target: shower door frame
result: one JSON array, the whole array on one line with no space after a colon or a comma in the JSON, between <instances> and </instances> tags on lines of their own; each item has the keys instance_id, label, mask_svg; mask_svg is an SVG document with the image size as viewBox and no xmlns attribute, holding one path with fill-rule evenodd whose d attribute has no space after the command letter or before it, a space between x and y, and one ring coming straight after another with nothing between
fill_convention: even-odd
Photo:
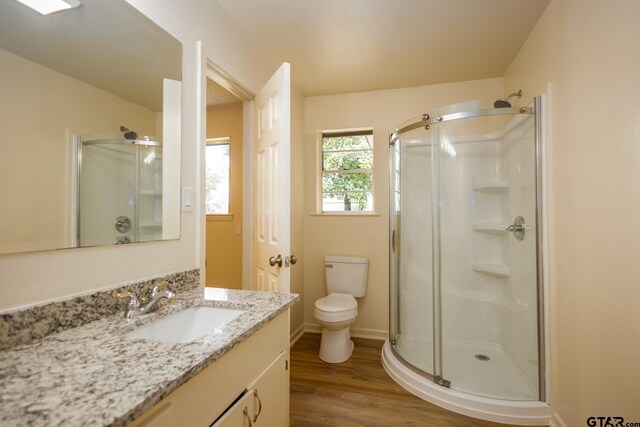
<instances>
[{"instance_id":1,"label":"shower door frame","mask_svg":"<svg viewBox=\"0 0 640 427\"><path fill-rule=\"evenodd\" d=\"M438 280L433 282L434 292L432 311L434 319L434 373L427 372L413 365L402 357L395 348L397 335L400 328L400 312L397 259L399 252L397 222L395 213L395 181L396 143L402 133L421 128L430 130L431 126L450 121L487 116L529 114L534 115L535 144L535 164L536 208L535 222L536 232L536 280L537 314L538 374L538 401L546 402L547 392L546 376L547 366L546 362L545 299L545 271L544 246L545 242L544 205L545 196L543 174L544 147L543 142L543 101L541 96L536 96L532 107L479 109L453 113L437 116L433 119L426 113L411 120L409 124L395 130L389 137L390 154L389 159L390 185L389 214L390 263L389 276L390 281L389 294L389 340L392 353L407 368L443 387L450 387L450 382L438 375L442 370L442 326L436 317L440 315L442 301L440 296L441 284ZM438 269L434 264L434 276ZM432 241L437 240L432 235Z\"/></svg>"}]
</instances>

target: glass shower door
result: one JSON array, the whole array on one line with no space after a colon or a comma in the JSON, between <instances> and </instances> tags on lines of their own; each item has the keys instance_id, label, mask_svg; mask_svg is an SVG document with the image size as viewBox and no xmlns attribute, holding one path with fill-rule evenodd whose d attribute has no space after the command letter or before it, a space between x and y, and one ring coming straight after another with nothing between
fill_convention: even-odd
<instances>
[{"instance_id":1,"label":"glass shower door","mask_svg":"<svg viewBox=\"0 0 640 427\"><path fill-rule=\"evenodd\" d=\"M79 209L78 215L77 234L78 243L80 247L134 242L137 208L136 204L137 186L137 149L136 145L112 144L81 145L78 190L79 194L77 202ZM115 223L120 218L120 231L116 230Z\"/></svg>"},{"instance_id":2,"label":"glass shower door","mask_svg":"<svg viewBox=\"0 0 640 427\"><path fill-rule=\"evenodd\" d=\"M406 134L391 147L391 179L390 216L392 235L390 282L392 289L390 336L393 350L404 361L428 377L434 372L434 349L432 262L432 213L431 182L431 170L432 140L430 134L422 127Z\"/></svg>"},{"instance_id":3,"label":"glass shower door","mask_svg":"<svg viewBox=\"0 0 640 427\"><path fill-rule=\"evenodd\" d=\"M440 303L442 371L438 373L449 382L452 389L480 396L509 400L538 400L537 282L536 277L536 163L534 114L490 115L442 122L434 132L438 149L434 156L433 197L439 200L434 210L437 243L434 247L434 268L439 270L439 294L434 316Z\"/></svg>"}]
</instances>

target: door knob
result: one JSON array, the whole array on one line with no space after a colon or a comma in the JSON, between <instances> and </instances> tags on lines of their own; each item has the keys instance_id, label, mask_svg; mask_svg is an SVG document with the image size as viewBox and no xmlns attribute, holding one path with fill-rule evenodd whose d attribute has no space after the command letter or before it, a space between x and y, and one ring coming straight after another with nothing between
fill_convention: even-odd
<instances>
[{"instance_id":1,"label":"door knob","mask_svg":"<svg viewBox=\"0 0 640 427\"><path fill-rule=\"evenodd\" d=\"M269 258L269 262L270 266L273 266L278 265L278 267L282 267L283 261L282 257L279 253L277 257L273 257L273 256Z\"/></svg>"},{"instance_id":2,"label":"door knob","mask_svg":"<svg viewBox=\"0 0 640 427\"><path fill-rule=\"evenodd\" d=\"M297 257L295 255L291 255L290 257L290 261L291 265L295 265L297 262Z\"/></svg>"}]
</instances>

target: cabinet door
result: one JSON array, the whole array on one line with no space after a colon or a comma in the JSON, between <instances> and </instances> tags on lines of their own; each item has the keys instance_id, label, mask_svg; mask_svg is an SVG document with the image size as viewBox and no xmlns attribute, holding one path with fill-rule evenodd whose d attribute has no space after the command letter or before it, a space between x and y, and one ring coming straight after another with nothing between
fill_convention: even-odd
<instances>
[{"instance_id":1,"label":"cabinet door","mask_svg":"<svg viewBox=\"0 0 640 427\"><path fill-rule=\"evenodd\" d=\"M288 349L280 354L260 375L248 388L253 400L252 409L253 407L252 418L254 427L289 427L289 351Z\"/></svg>"},{"instance_id":2,"label":"cabinet door","mask_svg":"<svg viewBox=\"0 0 640 427\"><path fill-rule=\"evenodd\" d=\"M251 390L246 392L243 396L216 421L210 427L252 427L252 404L253 395Z\"/></svg>"}]
</instances>

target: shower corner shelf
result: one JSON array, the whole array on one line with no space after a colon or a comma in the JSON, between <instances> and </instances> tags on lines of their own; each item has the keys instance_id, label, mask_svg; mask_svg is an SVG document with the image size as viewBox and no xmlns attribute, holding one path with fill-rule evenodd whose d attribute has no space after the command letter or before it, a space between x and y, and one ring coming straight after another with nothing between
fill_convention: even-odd
<instances>
[{"instance_id":1,"label":"shower corner shelf","mask_svg":"<svg viewBox=\"0 0 640 427\"><path fill-rule=\"evenodd\" d=\"M141 197L142 196L160 196L162 195L162 191L160 190L144 190L140 192Z\"/></svg>"},{"instance_id":2,"label":"shower corner shelf","mask_svg":"<svg viewBox=\"0 0 640 427\"><path fill-rule=\"evenodd\" d=\"M477 272L494 276L503 277L507 277L510 275L510 271L508 267L504 265L500 264L484 263L472 263L472 269Z\"/></svg>"},{"instance_id":3,"label":"shower corner shelf","mask_svg":"<svg viewBox=\"0 0 640 427\"><path fill-rule=\"evenodd\" d=\"M508 226L508 224L494 223L475 223L471 226L474 231L499 234L506 233L506 229Z\"/></svg>"},{"instance_id":4,"label":"shower corner shelf","mask_svg":"<svg viewBox=\"0 0 640 427\"><path fill-rule=\"evenodd\" d=\"M509 187L509 182L505 180L491 180L489 181L478 181L474 184L473 189L474 191L495 192L501 192L507 190Z\"/></svg>"}]
</instances>

